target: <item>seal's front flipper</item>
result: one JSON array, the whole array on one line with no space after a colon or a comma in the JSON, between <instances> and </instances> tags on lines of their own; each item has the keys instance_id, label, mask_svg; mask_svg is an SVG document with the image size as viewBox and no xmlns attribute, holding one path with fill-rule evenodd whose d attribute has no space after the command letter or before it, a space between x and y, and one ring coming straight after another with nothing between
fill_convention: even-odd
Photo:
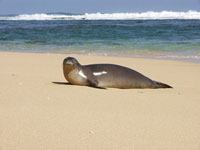
<instances>
[{"instance_id":1,"label":"seal's front flipper","mask_svg":"<svg viewBox=\"0 0 200 150\"><path fill-rule=\"evenodd\" d=\"M86 79L89 87L90 86L95 88L104 89L106 89L104 87L100 87L99 84L98 80L97 79L93 74L91 70L89 70L85 69L84 72L83 72L86 77Z\"/></svg>"},{"instance_id":2,"label":"seal's front flipper","mask_svg":"<svg viewBox=\"0 0 200 150\"><path fill-rule=\"evenodd\" d=\"M89 86L100 89L105 89L107 88L101 87L98 86L98 82L95 78L94 76L90 76L89 80L88 78L87 80L89 84Z\"/></svg>"},{"instance_id":3,"label":"seal's front flipper","mask_svg":"<svg viewBox=\"0 0 200 150\"><path fill-rule=\"evenodd\" d=\"M91 78L87 79L89 84L89 86L96 87L98 87L98 82L95 78L89 77Z\"/></svg>"}]
</instances>

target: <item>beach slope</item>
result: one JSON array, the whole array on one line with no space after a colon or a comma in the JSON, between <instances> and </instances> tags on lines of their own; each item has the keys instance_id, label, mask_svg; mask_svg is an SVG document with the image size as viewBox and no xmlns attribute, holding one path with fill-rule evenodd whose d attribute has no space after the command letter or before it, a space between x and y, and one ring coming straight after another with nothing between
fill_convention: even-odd
<instances>
[{"instance_id":1,"label":"beach slope","mask_svg":"<svg viewBox=\"0 0 200 150\"><path fill-rule=\"evenodd\" d=\"M115 89L109 89L105 90L66 84L62 70L62 60L69 55L60 54L43 54L21 53L14 53L0 52L0 150L78 150L172 150L200 150L200 65L191 63L173 61L129 58L94 56L70 55L77 58L82 64L99 63L113 63L129 67L142 73L150 78L170 85L174 87L173 89L131 89L127 90Z\"/></svg>"}]
</instances>

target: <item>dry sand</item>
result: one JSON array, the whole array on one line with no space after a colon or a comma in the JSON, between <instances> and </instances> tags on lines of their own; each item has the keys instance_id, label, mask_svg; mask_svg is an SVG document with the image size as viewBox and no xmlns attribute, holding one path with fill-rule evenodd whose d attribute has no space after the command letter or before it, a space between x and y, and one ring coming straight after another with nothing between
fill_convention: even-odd
<instances>
[{"instance_id":1,"label":"dry sand","mask_svg":"<svg viewBox=\"0 0 200 150\"><path fill-rule=\"evenodd\" d=\"M82 64L97 63L115 63L127 66L136 70L151 78L168 84L174 87L173 89L132 89L128 90L112 89L103 90L87 87L75 86L63 84L54 84L51 82L66 82L63 76L62 69L62 60L68 55L60 54L42 54L12 53L0 52L0 150L200 150L200 64L161 60L142 59L113 57L70 55L77 57Z\"/></svg>"}]
</instances>

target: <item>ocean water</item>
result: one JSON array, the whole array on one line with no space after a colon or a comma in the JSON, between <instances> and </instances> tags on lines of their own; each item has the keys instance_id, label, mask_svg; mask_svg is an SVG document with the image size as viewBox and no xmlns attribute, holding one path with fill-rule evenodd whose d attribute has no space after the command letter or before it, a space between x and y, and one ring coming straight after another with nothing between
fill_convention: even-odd
<instances>
[{"instance_id":1,"label":"ocean water","mask_svg":"<svg viewBox=\"0 0 200 150\"><path fill-rule=\"evenodd\" d=\"M103 14L99 13L93 14L67 14L63 13L55 14L34 14L10 15L0 16L0 51L38 52L47 53L53 52L58 53L73 53L107 55L135 57L145 57L167 59L178 59L190 61L200 62L200 12L191 11L185 12L168 12L164 11L162 12L130 13L125 13Z\"/></svg>"}]
</instances>

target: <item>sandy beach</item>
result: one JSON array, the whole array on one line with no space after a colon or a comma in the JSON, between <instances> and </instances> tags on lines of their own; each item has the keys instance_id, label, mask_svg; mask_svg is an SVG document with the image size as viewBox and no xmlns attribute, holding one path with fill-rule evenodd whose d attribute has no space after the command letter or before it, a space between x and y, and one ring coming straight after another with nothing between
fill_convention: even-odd
<instances>
[{"instance_id":1,"label":"sandy beach","mask_svg":"<svg viewBox=\"0 0 200 150\"><path fill-rule=\"evenodd\" d=\"M161 60L98 56L71 55L63 54L16 53L0 52L0 150L200 150L200 64L165 60ZM173 89L131 89L127 90L117 89L110 89L104 90L87 87L67 85L62 72L62 60L69 55L77 58L82 64L101 63L113 63L118 64L132 68L155 80L166 83L174 87Z\"/></svg>"}]
</instances>

